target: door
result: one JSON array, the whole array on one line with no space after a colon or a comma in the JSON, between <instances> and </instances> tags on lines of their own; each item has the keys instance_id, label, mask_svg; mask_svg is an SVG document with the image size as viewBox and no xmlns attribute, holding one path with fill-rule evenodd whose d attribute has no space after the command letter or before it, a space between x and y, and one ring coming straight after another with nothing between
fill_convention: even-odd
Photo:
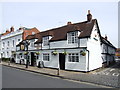
<instances>
[{"instance_id":1,"label":"door","mask_svg":"<svg viewBox=\"0 0 120 90\"><path fill-rule=\"evenodd\" d=\"M35 62L35 56L33 52L31 52L31 66L34 66Z\"/></svg>"},{"instance_id":2,"label":"door","mask_svg":"<svg viewBox=\"0 0 120 90\"><path fill-rule=\"evenodd\" d=\"M61 53L59 53L59 66L61 70L65 70L65 55Z\"/></svg>"}]
</instances>

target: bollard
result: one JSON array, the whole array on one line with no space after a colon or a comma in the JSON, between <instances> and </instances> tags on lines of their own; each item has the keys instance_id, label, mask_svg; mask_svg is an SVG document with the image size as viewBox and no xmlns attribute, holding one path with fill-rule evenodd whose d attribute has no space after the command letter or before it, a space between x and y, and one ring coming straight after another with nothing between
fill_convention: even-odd
<instances>
[{"instance_id":1,"label":"bollard","mask_svg":"<svg viewBox=\"0 0 120 90\"><path fill-rule=\"evenodd\" d=\"M29 61L27 59L26 64L26 68L28 68L28 65Z\"/></svg>"}]
</instances>

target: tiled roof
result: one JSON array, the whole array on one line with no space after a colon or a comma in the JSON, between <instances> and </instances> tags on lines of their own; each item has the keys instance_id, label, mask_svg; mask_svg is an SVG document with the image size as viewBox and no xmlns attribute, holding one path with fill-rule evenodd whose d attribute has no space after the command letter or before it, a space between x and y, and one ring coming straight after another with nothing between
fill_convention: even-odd
<instances>
[{"instance_id":1,"label":"tiled roof","mask_svg":"<svg viewBox=\"0 0 120 90\"><path fill-rule=\"evenodd\" d=\"M78 23L74 23L74 24L67 25L57 28L52 29L50 30L44 31L39 33L38 41L34 42L37 43L41 43L42 41L42 37L47 36L52 36L51 40L50 41L50 42L54 41L65 40L67 39L67 33L73 31L80 31L81 32L79 38L90 37L92 29L93 29L94 23L98 20L94 19L90 22L86 21ZM36 38L34 36L30 36L32 39L33 37Z\"/></svg>"},{"instance_id":2,"label":"tiled roof","mask_svg":"<svg viewBox=\"0 0 120 90\"><path fill-rule=\"evenodd\" d=\"M116 48L109 42L111 41L109 41L103 37L101 37L102 44L103 43L104 43L114 48Z\"/></svg>"},{"instance_id":3,"label":"tiled roof","mask_svg":"<svg viewBox=\"0 0 120 90\"><path fill-rule=\"evenodd\" d=\"M97 25L98 26L98 24L96 19L92 19L92 21L90 22L86 21L78 23L74 23L74 24L67 25L60 27L52 29L46 31L40 32L34 35L31 35L27 36L26 40L27 38L27 40L34 39L39 39L34 43L37 44L38 44L42 42L42 37L48 36L52 36L52 39L51 37L50 42L55 41L66 40L67 38L67 33L69 32L76 31L80 31L80 35L79 38L91 37L90 36L94 25L95 21ZM110 42L103 37L102 37L100 33L99 26L98 28L98 33L100 34L101 42L106 44L114 48L115 48ZM22 42L21 43L22 45Z\"/></svg>"},{"instance_id":4,"label":"tiled roof","mask_svg":"<svg viewBox=\"0 0 120 90\"><path fill-rule=\"evenodd\" d=\"M25 38L27 39L25 40L36 39L40 38L40 33L38 33L33 35L29 35Z\"/></svg>"},{"instance_id":5,"label":"tiled roof","mask_svg":"<svg viewBox=\"0 0 120 90\"><path fill-rule=\"evenodd\" d=\"M5 33L2 33L2 36L4 36L10 33L11 33L11 32L7 30Z\"/></svg>"}]
</instances>

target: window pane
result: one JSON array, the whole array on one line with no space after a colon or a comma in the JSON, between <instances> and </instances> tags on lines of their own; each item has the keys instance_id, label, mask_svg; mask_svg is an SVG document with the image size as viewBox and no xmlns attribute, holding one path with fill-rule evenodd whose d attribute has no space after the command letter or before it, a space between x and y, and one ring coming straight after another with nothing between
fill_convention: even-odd
<instances>
[{"instance_id":1,"label":"window pane","mask_svg":"<svg viewBox=\"0 0 120 90\"><path fill-rule=\"evenodd\" d=\"M76 62L79 62L79 58L80 57L76 56Z\"/></svg>"},{"instance_id":2,"label":"window pane","mask_svg":"<svg viewBox=\"0 0 120 90\"><path fill-rule=\"evenodd\" d=\"M70 33L73 35L71 36L75 36L75 33L74 32Z\"/></svg>"},{"instance_id":3,"label":"window pane","mask_svg":"<svg viewBox=\"0 0 120 90\"><path fill-rule=\"evenodd\" d=\"M71 62L71 56L69 56L69 60L67 61Z\"/></svg>"},{"instance_id":4,"label":"window pane","mask_svg":"<svg viewBox=\"0 0 120 90\"><path fill-rule=\"evenodd\" d=\"M49 61L49 54L43 54L43 60Z\"/></svg>"},{"instance_id":5,"label":"window pane","mask_svg":"<svg viewBox=\"0 0 120 90\"><path fill-rule=\"evenodd\" d=\"M78 32L72 32L68 33L68 37L67 35L68 39L68 43L77 43L78 39Z\"/></svg>"},{"instance_id":6,"label":"window pane","mask_svg":"<svg viewBox=\"0 0 120 90\"><path fill-rule=\"evenodd\" d=\"M49 44L49 37L47 36L48 37L43 37L43 44L44 46Z\"/></svg>"},{"instance_id":7,"label":"window pane","mask_svg":"<svg viewBox=\"0 0 120 90\"><path fill-rule=\"evenodd\" d=\"M71 62L79 62L79 54L77 53L69 53L68 56L68 61Z\"/></svg>"}]
</instances>

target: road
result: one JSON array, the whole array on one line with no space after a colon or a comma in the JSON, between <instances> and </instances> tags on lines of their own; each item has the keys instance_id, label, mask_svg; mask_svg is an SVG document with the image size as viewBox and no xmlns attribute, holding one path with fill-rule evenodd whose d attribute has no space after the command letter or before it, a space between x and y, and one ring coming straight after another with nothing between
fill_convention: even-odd
<instances>
[{"instance_id":1,"label":"road","mask_svg":"<svg viewBox=\"0 0 120 90\"><path fill-rule=\"evenodd\" d=\"M65 79L63 79L56 77L44 75L31 72L21 70L17 69L4 66L2 66L2 88L107 88L109 87L98 85L92 84L78 81L74 81Z\"/></svg>"}]
</instances>

